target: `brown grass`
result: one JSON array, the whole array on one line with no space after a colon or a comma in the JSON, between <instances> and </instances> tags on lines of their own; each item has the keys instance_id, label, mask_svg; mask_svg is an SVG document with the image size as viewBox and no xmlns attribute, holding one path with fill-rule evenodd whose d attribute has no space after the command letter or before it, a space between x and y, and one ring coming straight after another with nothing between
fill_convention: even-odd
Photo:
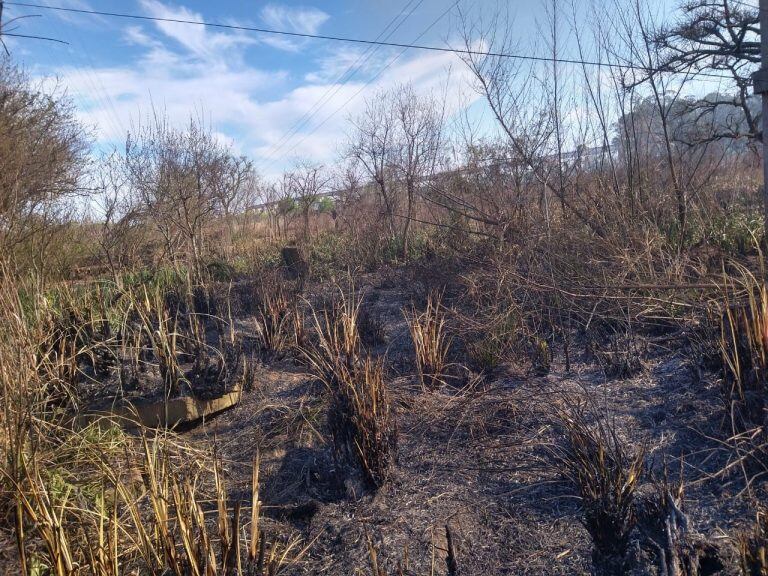
<instances>
[{"instance_id":1,"label":"brown grass","mask_svg":"<svg viewBox=\"0 0 768 576\"><path fill-rule=\"evenodd\" d=\"M768 472L768 436L765 431L765 412L768 395L768 287L747 271L742 269L740 277L736 277L725 291L725 305L721 317L721 337L720 344L724 375L722 386L722 394L727 412L731 435L729 442L734 449L746 476L751 477Z\"/></svg>"},{"instance_id":2,"label":"brown grass","mask_svg":"<svg viewBox=\"0 0 768 576\"><path fill-rule=\"evenodd\" d=\"M325 385L331 397L328 415L328 420L337 460L344 465L352 465L358 468L369 485L379 488L387 479L396 456L397 432L394 413L384 379L383 361L363 355L357 324L360 302L353 297L342 296L340 302L335 303L331 310L313 314L317 343L303 351L316 375Z\"/></svg>"},{"instance_id":3,"label":"brown grass","mask_svg":"<svg viewBox=\"0 0 768 576\"><path fill-rule=\"evenodd\" d=\"M442 310L442 299L440 295L435 293L430 293L428 297L425 310L419 314L413 307L410 312L405 314L414 346L416 361L420 383L424 389L435 390L445 383L445 373L451 340L446 331L446 318Z\"/></svg>"},{"instance_id":4,"label":"brown grass","mask_svg":"<svg viewBox=\"0 0 768 576\"><path fill-rule=\"evenodd\" d=\"M751 533L745 532L737 538L741 569L744 576L762 576L768 573L768 519L765 508L757 511L753 529Z\"/></svg>"}]
</instances>

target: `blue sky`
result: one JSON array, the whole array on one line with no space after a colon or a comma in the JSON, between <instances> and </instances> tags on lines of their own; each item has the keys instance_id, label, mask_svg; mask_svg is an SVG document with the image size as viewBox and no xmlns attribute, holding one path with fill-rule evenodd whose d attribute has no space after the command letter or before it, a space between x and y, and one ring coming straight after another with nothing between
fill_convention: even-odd
<instances>
[{"instance_id":1,"label":"blue sky","mask_svg":"<svg viewBox=\"0 0 768 576\"><path fill-rule=\"evenodd\" d=\"M202 116L212 129L241 152L253 157L262 174L272 178L298 158L331 163L337 156L349 126L346 119L360 111L367 96L402 82L411 82L418 91L447 94L449 113L457 115L467 108L483 123L482 104L470 86L471 78L464 64L453 54L410 50L400 56L400 49L386 48L371 50L363 46L317 40L303 40L195 26L62 13L41 9L6 6L5 20L28 13L43 16L19 21L18 33L50 36L69 42L67 46L31 40L8 39L13 58L35 76L56 78L76 103L83 122L93 130L97 146L105 149L124 140L125 133L145 120L153 108L164 112L173 123L182 124L192 115ZM236 0L37 0L45 4L197 21L202 20L292 31L374 39L393 21L401 23L388 39L394 42L412 42L424 32L418 43L437 45L458 42L456 14L437 19L454 0L340 0L311 2ZM544 4L535 1L509 3L514 13L515 33L523 47L535 45L538 25L544 18ZM495 8L497 0L461 0L458 6L474 15ZM352 67L354 74L345 83L339 80ZM297 126L304 116L315 111L307 123Z\"/></svg>"}]
</instances>

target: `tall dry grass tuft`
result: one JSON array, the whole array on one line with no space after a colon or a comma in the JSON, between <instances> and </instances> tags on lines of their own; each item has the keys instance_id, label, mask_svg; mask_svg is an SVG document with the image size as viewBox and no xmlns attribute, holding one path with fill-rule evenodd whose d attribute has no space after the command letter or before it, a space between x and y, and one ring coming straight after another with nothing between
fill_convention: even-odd
<instances>
[{"instance_id":1,"label":"tall dry grass tuft","mask_svg":"<svg viewBox=\"0 0 768 576\"><path fill-rule=\"evenodd\" d=\"M729 410L734 431L743 431L753 424L762 423L768 380L768 288L750 273L745 271L733 290L726 290L726 306L722 314L721 335L721 346L725 371L724 394ZM745 296L732 301L729 292L739 292Z\"/></svg>"},{"instance_id":2,"label":"tall dry grass tuft","mask_svg":"<svg viewBox=\"0 0 768 576\"><path fill-rule=\"evenodd\" d=\"M279 354L288 349L293 343L292 332L295 328L293 312L295 305L281 282L275 278L271 280L262 280L257 296L258 300L256 315L260 345L264 352L270 354Z\"/></svg>"},{"instance_id":3,"label":"tall dry grass tuft","mask_svg":"<svg viewBox=\"0 0 768 576\"><path fill-rule=\"evenodd\" d=\"M384 484L388 478L396 456L397 432L395 417L385 382L383 362L363 355L357 323L360 306L360 300L342 295L341 300L320 314L313 312L317 342L304 349L305 356L319 379L323 382L330 394L328 421L334 445L335 455L340 464L358 468L368 484L376 488Z\"/></svg>"},{"instance_id":4,"label":"tall dry grass tuft","mask_svg":"<svg viewBox=\"0 0 768 576\"><path fill-rule=\"evenodd\" d=\"M77 485L62 486L50 480L36 462L30 461L25 482L17 491L24 526L28 531L18 530L16 535L26 564L60 576L75 575L118 576L127 572L184 576L226 576L236 574L259 576L278 574L301 559L308 549L297 536L268 537L261 526L259 492L258 458L254 462L252 500L250 504L250 518L245 518L243 503L229 499L220 464L217 460L207 461L204 454L189 452L184 446L175 444L170 437L158 435L152 439L143 436L139 446L126 439L123 447L139 462L141 482L113 470L107 461L99 458L96 447L91 448L91 461L101 486L99 491L90 495ZM207 522L205 509L210 501L215 504L216 522ZM250 536L246 538L244 527L250 523Z\"/></svg>"},{"instance_id":5,"label":"tall dry grass tuft","mask_svg":"<svg viewBox=\"0 0 768 576\"><path fill-rule=\"evenodd\" d=\"M416 358L416 363L421 384L424 389L435 390L445 383L445 372L451 340L446 331L446 317L442 310L442 297L438 294L432 293L428 296L425 310L421 313L417 313L414 307L410 312L405 314L414 346Z\"/></svg>"},{"instance_id":6,"label":"tall dry grass tuft","mask_svg":"<svg viewBox=\"0 0 768 576\"><path fill-rule=\"evenodd\" d=\"M304 316L298 302L299 285L287 282L276 272L263 272L254 293L256 303L255 313L258 341L262 354L268 358L278 357L290 351L296 351L306 344L306 332L304 324Z\"/></svg>"},{"instance_id":7,"label":"tall dry grass tuft","mask_svg":"<svg viewBox=\"0 0 768 576\"><path fill-rule=\"evenodd\" d=\"M178 396L181 392L183 386L189 384L179 363L179 331L178 318L177 314L172 315L165 303L165 298L160 288L156 288L150 292L145 286L142 296L133 296L133 306L140 318L144 334L149 342L157 362L166 397Z\"/></svg>"},{"instance_id":8,"label":"tall dry grass tuft","mask_svg":"<svg viewBox=\"0 0 768 576\"><path fill-rule=\"evenodd\" d=\"M721 313L721 330L720 343L724 375L722 387L722 394L729 420L731 436L730 441L743 465L744 472L751 476L755 473L755 467L759 468L759 473L768 473L768 435L765 430L768 401L768 287L749 271L742 269L740 276L733 277L725 288L724 309Z\"/></svg>"},{"instance_id":9,"label":"tall dry grass tuft","mask_svg":"<svg viewBox=\"0 0 768 576\"><path fill-rule=\"evenodd\" d=\"M582 407L558 414L558 420L563 432L563 441L552 448L557 467L573 487L579 497L583 523L593 542L593 564L597 574L618 574L626 558L630 534L636 522L633 504L638 485L644 473L644 448L632 452L617 435L612 425L598 417L592 424L588 420L588 415Z\"/></svg>"}]
</instances>

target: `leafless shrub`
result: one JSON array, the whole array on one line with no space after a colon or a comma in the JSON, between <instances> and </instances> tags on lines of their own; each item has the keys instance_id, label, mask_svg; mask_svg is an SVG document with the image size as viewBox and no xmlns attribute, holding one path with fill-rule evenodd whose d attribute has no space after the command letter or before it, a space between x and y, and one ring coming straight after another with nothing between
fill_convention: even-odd
<instances>
[{"instance_id":1,"label":"leafless shrub","mask_svg":"<svg viewBox=\"0 0 768 576\"><path fill-rule=\"evenodd\" d=\"M0 202L0 242L4 258L13 255L19 264L45 271L50 269L54 255L60 251L53 243L58 231L65 227L72 216L68 201L80 194L81 180L87 166L88 137L85 131L75 118L76 111L72 103L58 88L46 92L41 86L35 86L25 74L3 55L0 59L0 188L3 192Z\"/></svg>"},{"instance_id":2,"label":"leafless shrub","mask_svg":"<svg viewBox=\"0 0 768 576\"><path fill-rule=\"evenodd\" d=\"M365 111L353 121L355 130L347 155L360 165L371 181L380 206L380 211L386 222L391 240L399 242L399 257L408 258L412 222L415 218L418 198L425 197L426 183L434 176L442 159L444 143L442 139L443 121L439 104L435 99L418 95L410 85L402 85L391 91L378 93L366 105Z\"/></svg>"},{"instance_id":3,"label":"leafless shrub","mask_svg":"<svg viewBox=\"0 0 768 576\"><path fill-rule=\"evenodd\" d=\"M249 160L234 155L229 147L221 144L203 121L192 119L185 130L174 129L162 116L155 116L154 120L128 136L123 163L125 186L135 194L146 215L163 239L166 259L176 265L179 253L183 254L195 280L203 281L203 259L206 254L205 229L219 213L228 218L231 209L240 202L240 197L250 193L250 183L255 177Z\"/></svg>"}]
</instances>

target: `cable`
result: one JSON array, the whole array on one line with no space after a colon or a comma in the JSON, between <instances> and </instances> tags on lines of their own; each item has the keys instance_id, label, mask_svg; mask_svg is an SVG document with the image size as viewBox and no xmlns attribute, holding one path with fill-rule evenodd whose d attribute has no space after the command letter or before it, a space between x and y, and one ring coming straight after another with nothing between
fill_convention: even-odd
<instances>
[{"instance_id":1,"label":"cable","mask_svg":"<svg viewBox=\"0 0 768 576\"><path fill-rule=\"evenodd\" d=\"M492 57L544 62L553 62L552 57L484 51L416 44L409 44L361 39L337 36L321 35L228 24L173 18L164 18L133 14L82 9L31 3L9 1L5 0L5 4L9 5L65 12L149 21L194 25L294 37L400 48L424 50L476 56ZM594 66L628 70L636 70L652 73L688 74L688 72L626 64L558 58L557 63ZM697 76L730 79L726 76L698 72Z\"/></svg>"},{"instance_id":2,"label":"cable","mask_svg":"<svg viewBox=\"0 0 768 576\"><path fill-rule=\"evenodd\" d=\"M106 128L116 135L125 134L126 132L122 123L116 112L110 96L107 92L96 73L90 54L78 37L66 33L62 26L58 26L56 31L78 46L80 50L75 50L80 58L80 62L85 65L79 65L73 61L71 65L74 74L79 76L83 85L82 96L88 97L95 101L99 109L103 111L105 118ZM92 64L85 63L85 58L89 59ZM101 90L97 84L97 80L101 86Z\"/></svg>"},{"instance_id":3,"label":"cable","mask_svg":"<svg viewBox=\"0 0 768 576\"><path fill-rule=\"evenodd\" d=\"M361 66L368 62L373 55L380 47L376 46L367 48L347 70L335 80L333 87L329 88L323 96L317 101L313 107L298 120L272 149L265 162L269 162L295 134L299 132L330 99L337 94L346 83L359 71ZM413 13L425 0L419 0L418 4L387 34L387 31L408 8L415 0L409 0L402 10L389 22L376 39L381 38L386 33L385 40L391 36Z\"/></svg>"},{"instance_id":4,"label":"cable","mask_svg":"<svg viewBox=\"0 0 768 576\"><path fill-rule=\"evenodd\" d=\"M334 116L343 109L372 83L376 80L406 52L408 48L404 48L380 70L362 86L348 99L308 133L289 150L292 151L323 126ZM423 31L417 37L415 41L417 41L427 33L455 7L462 0L456 0ZM270 166L274 165L274 161L268 165Z\"/></svg>"},{"instance_id":5,"label":"cable","mask_svg":"<svg viewBox=\"0 0 768 576\"><path fill-rule=\"evenodd\" d=\"M65 41L58 39L48 37L32 35L19 34L7 32L0 33L0 37L6 36L9 37L15 37L20 38L41 40L53 42L68 45L69 43Z\"/></svg>"},{"instance_id":6,"label":"cable","mask_svg":"<svg viewBox=\"0 0 768 576\"><path fill-rule=\"evenodd\" d=\"M757 10L763 10L765 9L757 5L751 4L748 3L740 0L728 0L730 3L738 5L745 6L745 7Z\"/></svg>"},{"instance_id":7,"label":"cable","mask_svg":"<svg viewBox=\"0 0 768 576\"><path fill-rule=\"evenodd\" d=\"M323 96L317 101L313 107L298 120L272 149L268 156L263 162L270 162L275 155L279 153L282 149L303 127L307 125L326 103L338 93L342 88L370 59L381 46L373 46L366 49L348 69L336 79L333 86L327 90ZM387 25L377 37L376 41L383 36L385 40L401 27L404 22L420 7L424 0L420 0L400 21L394 28L387 33L388 29L406 12L414 0L410 0L403 8Z\"/></svg>"}]
</instances>

